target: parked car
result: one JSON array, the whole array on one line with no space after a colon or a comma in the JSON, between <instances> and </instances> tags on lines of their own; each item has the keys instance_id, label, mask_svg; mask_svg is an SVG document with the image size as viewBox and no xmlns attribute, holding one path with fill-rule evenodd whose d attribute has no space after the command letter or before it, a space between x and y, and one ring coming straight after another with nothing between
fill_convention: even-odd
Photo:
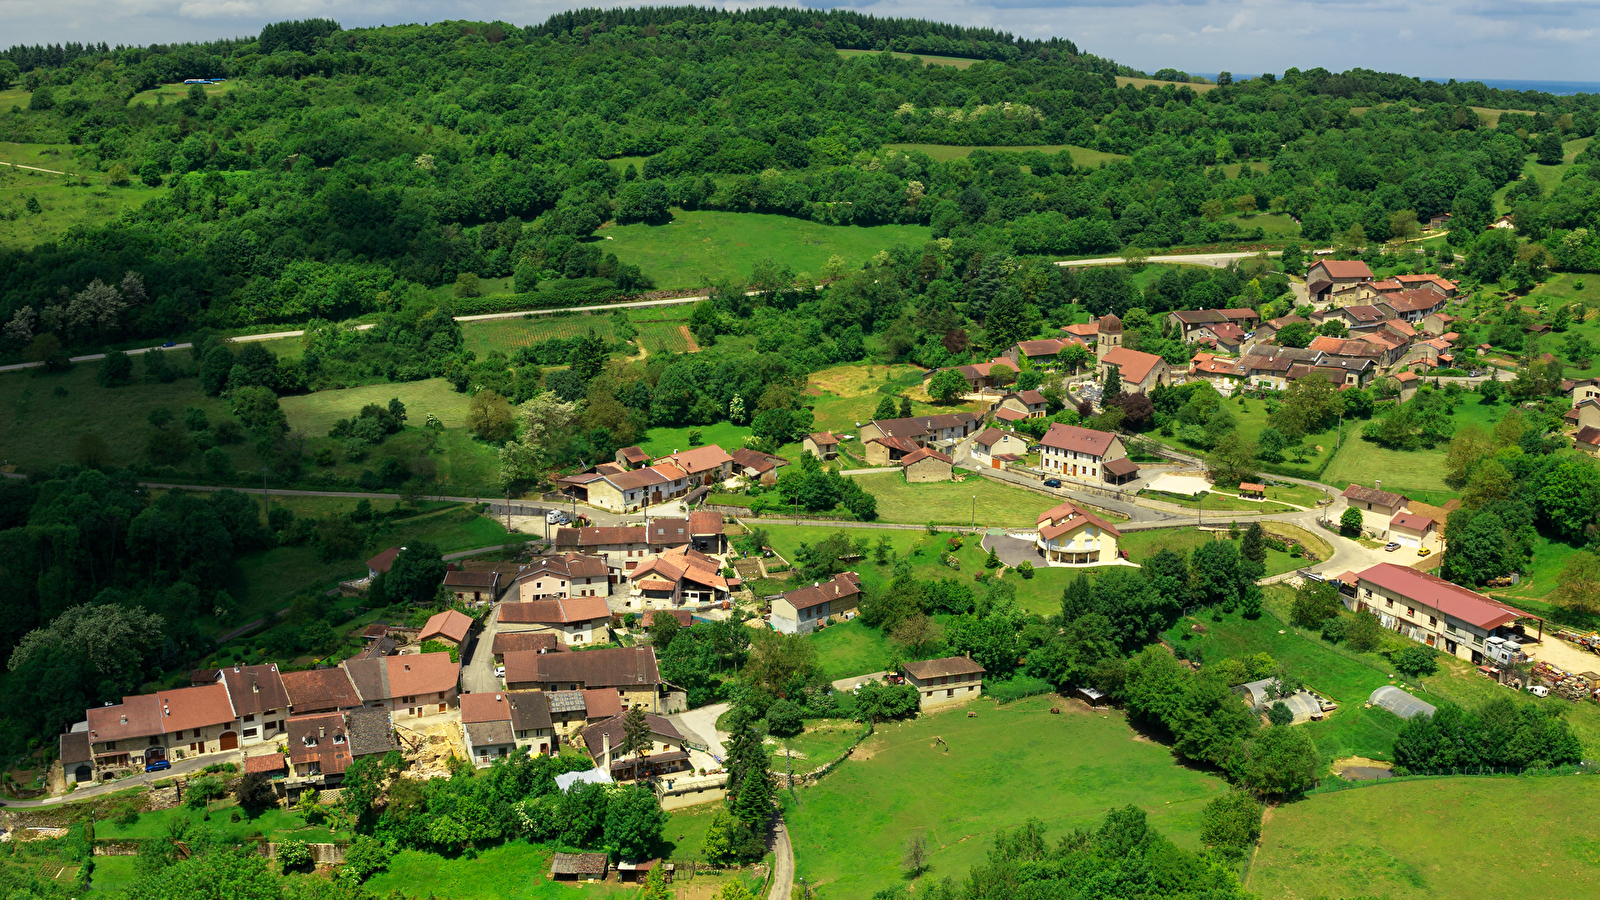
<instances>
[{"instance_id":1,"label":"parked car","mask_svg":"<svg viewBox=\"0 0 1600 900\"><path fill-rule=\"evenodd\" d=\"M1062 482L1058 479L1048 479L1043 482L1044 487L1055 488L1062 488Z\"/></svg>"},{"instance_id":2,"label":"parked car","mask_svg":"<svg viewBox=\"0 0 1600 900\"><path fill-rule=\"evenodd\" d=\"M145 767L145 771L148 773L167 770L171 769L171 764L168 760L162 759L148 763Z\"/></svg>"},{"instance_id":3,"label":"parked car","mask_svg":"<svg viewBox=\"0 0 1600 900\"><path fill-rule=\"evenodd\" d=\"M1418 548L1417 555L1421 557L1425 557L1431 554L1431 549L1426 547Z\"/></svg>"},{"instance_id":4,"label":"parked car","mask_svg":"<svg viewBox=\"0 0 1600 900\"><path fill-rule=\"evenodd\" d=\"M167 349L175 348L177 345L175 341L170 340L165 342L161 346L162 348Z\"/></svg>"},{"instance_id":5,"label":"parked car","mask_svg":"<svg viewBox=\"0 0 1600 900\"><path fill-rule=\"evenodd\" d=\"M1541 698L1548 697L1549 693L1549 688L1543 685L1530 685L1527 690L1536 696Z\"/></svg>"},{"instance_id":6,"label":"parked car","mask_svg":"<svg viewBox=\"0 0 1600 900\"><path fill-rule=\"evenodd\" d=\"M505 677L505 669L504 665L500 665L495 668L495 674L497 678L502 679Z\"/></svg>"},{"instance_id":7,"label":"parked car","mask_svg":"<svg viewBox=\"0 0 1600 900\"><path fill-rule=\"evenodd\" d=\"M1390 542L1383 548L1387 551L1392 552L1398 549L1401 545L1397 542Z\"/></svg>"}]
</instances>

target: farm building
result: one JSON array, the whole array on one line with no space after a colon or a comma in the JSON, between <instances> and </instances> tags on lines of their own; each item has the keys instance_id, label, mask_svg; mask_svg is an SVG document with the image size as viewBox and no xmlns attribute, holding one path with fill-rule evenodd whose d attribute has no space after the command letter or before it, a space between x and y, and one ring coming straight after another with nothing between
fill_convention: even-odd
<instances>
[{"instance_id":1,"label":"farm building","mask_svg":"<svg viewBox=\"0 0 1600 900\"><path fill-rule=\"evenodd\" d=\"M583 853L568 853L556 852L552 857L550 876L551 880L604 880L609 869L609 860L607 854Z\"/></svg>"},{"instance_id":2,"label":"farm building","mask_svg":"<svg viewBox=\"0 0 1600 900\"><path fill-rule=\"evenodd\" d=\"M1435 707L1394 686L1386 685L1375 689L1369 699L1369 704L1386 709L1404 719L1410 719L1420 715L1433 715L1436 711Z\"/></svg>"},{"instance_id":3,"label":"farm building","mask_svg":"<svg viewBox=\"0 0 1600 900\"><path fill-rule=\"evenodd\" d=\"M1324 711L1320 698L1308 691L1304 690L1281 694L1281 683L1275 678L1268 678L1236 686L1232 690L1241 696L1245 703L1259 713L1264 713L1276 703L1283 703L1294 716L1293 724L1299 724L1320 718Z\"/></svg>"}]
</instances>

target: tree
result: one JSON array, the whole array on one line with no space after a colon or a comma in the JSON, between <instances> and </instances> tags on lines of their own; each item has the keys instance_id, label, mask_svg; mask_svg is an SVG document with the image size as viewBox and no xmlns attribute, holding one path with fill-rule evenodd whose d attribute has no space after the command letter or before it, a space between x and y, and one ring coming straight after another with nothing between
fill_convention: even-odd
<instances>
[{"instance_id":1,"label":"tree","mask_svg":"<svg viewBox=\"0 0 1600 900\"><path fill-rule=\"evenodd\" d=\"M1246 560L1260 567L1264 567L1267 553L1267 547L1265 541L1265 532L1260 522L1252 522L1245 532L1241 541L1240 550L1241 556Z\"/></svg>"},{"instance_id":2,"label":"tree","mask_svg":"<svg viewBox=\"0 0 1600 900\"><path fill-rule=\"evenodd\" d=\"M1239 855L1258 840L1261 832L1263 808L1261 803L1244 791L1235 790L1209 801L1202 810L1201 840L1208 847L1220 849L1232 856Z\"/></svg>"},{"instance_id":3,"label":"tree","mask_svg":"<svg viewBox=\"0 0 1600 900\"><path fill-rule=\"evenodd\" d=\"M522 426L521 437L507 443L500 452L501 482L508 486L520 486L540 483L546 478L555 461L562 456L573 435L579 412L578 403L561 401L554 393L546 391L523 403L516 411Z\"/></svg>"},{"instance_id":4,"label":"tree","mask_svg":"<svg viewBox=\"0 0 1600 900\"><path fill-rule=\"evenodd\" d=\"M1364 526L1364 520L1360 510L1354 507L1347 507L1341 515L1339 520L1340 532L1347 537L1354 537L1360 534Z\"/></svg>"},{"instance_id":5,"label":"tree","mask_svg":"<svg viewBox=\"0 0 1600 900\"><path fill-rule=\"evenodd\" d=\"M642 706L635 705L630 708L624 718L624 736L617 750L620 757L641 756L649 752L653 743L653 736Z\"/></svg>"},{"instance_id":6,"label":"tree","mask_svg":"<svg viewBox=\"0 0 1600 900\"><path fill-rule=\"evenodd\" d=\"M768 707L766 717L770 734L780 737L791 737L800 733L804 730L803 710L799 705L785 698L779 698Z\"/></svg>"},{"instance_id":7,"label":"tree","mask_svg":"<svg viewBox=\"0 0 1600 900\"><path fill-rule=\"evenodd\" d=\"M898 417L903 418L908 418L912 416L912 408L910 399L906 396L901 396L899 404Z\"/></svg>"},{"instance_id":8,"label":"tree","mask_svg":"<svg viewBox=\"0 0 1600 900\"><path fill-rule=\"evenodd\" d=\"M1600 473L1590 459L1584 457L1564 460L1546 474L1538 493L1538 502L1544 518L1558 536L1570 542L1578 542L1584 539L1587 529L1595 522L1597 510L1600 510Z\"/></svg>"},{"instance_id":9,"label":"tree","mask_svg":"<svg viewBox=\"0 0 1600 900\"><path fill-rule=\"evenodd\" d=\"M873 415L873 420L881 420L892 419L896 417L896 407L895 398L891 396L885 395L880 400Z\"/></svg>"},{"instance_id":10,"label":"tree","mask_svg":"<svg viewBox=\"0 0 1600 900\"><path fill-rule=\"evenodd\" d=\"M1274 726L1260 731L1251 739L1245 742L1238 757L1230 761L1229 767L1242 785L1260 794L1268 796L1283 796L1298 793L1314 785L1321 761L1315 746L1305 729L1286 726Z\"/></svg>"},{"instance_id":11,"label":"tree","mask_svg":"<svg viewBox=\"0 0 1600 900\"><path fill-rule=\"evenodd\" d=\"M927 389L930 396L937 402L941 404L952 404L970 389L968 383L958 370L948 368L940 371L929 381Z\"/></svg>"},{"instance_id":12,"label":"tree","mask_svg":"<svg viewBox=\"0 0 1600 900\"><path fill-rule=\"evenodd\" d=\"M644 885L639 896L639 900L675 900L675 891L665 882L664 866L655 866L647 874Z\"/></svg>"},{"instance_id":13,"label":"tree","mask_svg":"<svg viewBox=\"0 0 1600 900\"><path fill-rule=\"evenodd\" d=\"M1287 705L1280 700L1272 703L1267 710L1267 716L1269 723L1273 726L1287 726L1293 723L1294 715Z\"/></svg>"},{"instance_id":14,"label":"tree","mask_svg":"<svg viewBox=\"0 0 1600 900\"><path fill-rule=\"evenodd\" d=\"M1255 460L1257 455L1257 445L1235 433L1228 433L1217 441L1207 459L1207 465L1214 480L1219 483L1236 484L1251 480L1256 476Z\"/></svg>"},{"instance_id":15,"label":"tree","mask_svg":"<svg viewBox=\"0 0 1600 900\"><path fill-rule=\"evenodd\" d=\"M908 837L902 859L902 865L909 877L915 879L928 870L928 854L925 836L919 832L913 834Z\"/></svg>"},{"instance_id":16,"label":"tree","mask_svg":"<svg viewBox=\"0 0 1600 900\"><path fill-rule=\"evenodd\" d=\"M1273 340L1281 346L1295 348L1306 348L1314 337L1311 326L1307 323L1300 322L1290 322L1279 329Z\"/></svg>"},{"instance_id":17,"label":"tree","mask_svg":"<svg viewBox=\"0 0 1600 900\"><path fill-rule=\"evenodd\" d=\"M1378 648L1384 630L1378 618L1370 612L1362 611L1355 614L1346 624L1344 630L1344 639L1350 649L1359 652L1372 652Z\"/></svg>"},{"instance_id":18,"label":"tree","mask_svg":"<svg viewBox=\"0 0 1600 900\"><path fill-rule=\"evenodd\" d=\"M430 542L412 542L401 549L392 562L389 571L381 574L372 588L380 592L381 599L390 604L407 604L420 606L430 604L438 595L447 567L437 546Z\"/></svg>"},{"instance_id":19,"label":"tree","mask_svg":"<svg viewBox=\"0 0 1600 900\"><path fill-rule=\"evenodd\" d=\"M234 795L239 805L253 815L278 804L277 796L274 788L267 776L258 772L244 774L235 788Z\"/></svg>"},{"instance_id":20,"label":"tree","mask_svg":"<svg viewBox=\"0 0 1600 900\"><path fill-rule=\"evenodd\" d=\"M502 443L511 439L515 433L515 423L513 407L507 399L493 390L485 389L474 394L469 403L467 423L470 432L481 439L494 443Z\"/></svg>"},{"instance_id":21,"label":"tree","mask_svg":"<svg viewBox=\"0 0 1600 900\"><path fill-rule=\"evenodd\" d=\"M1592 614L1600 611L1600 557L1589 551L1580 551L1570 558L1563 570L1553 597L1558 603L1575 612Z\"/></svg>"},{"instance_id":22,"label":"tree","mask_svg":"<svg viewBox=\"0 0 1600 900\"><path fill-rule=\"evenodd\" d=\"M1102 391L1102 398L1109 398L1118 396L1122 390L1122 383L1120 375L1120 366L1107 366Z\"/></svg>"},{"instance_id":23,"label":"tree","mask_svg":"<svg viewBox=\"0 0 1600 900\"><path fill-rule=\"evenodd\" d=\"M1391 654L1391 660L1399 672L1413 678L1419 678L1437 672L1437 653L1432 649L1419 643L1404 648Z\"/></svg>"},{"instance_id":24,"label":"tree","mask_svg":"<svg viewBox=\"0 0 1600 900\"><path fill-rule=\"evenodd\" d=\"M96 379L98 383L105 387L118 387L127 385L131 383L133 366L131 358L127 354L120 351L113 350L106 354L97 372Z\"/></svg>"},{"instance_id":25,"label":"tree","mask_svg":"<svg viewBox=\"0 0 1600 900\"><path fill-rule=\"evenodd\" d=\"M1067 346L1057 356L1058 361L1063 365L1070 366L1073 374L1078 374L1082 367L1094 359L1093 354L1082 344L1075 343Z\"/></svg>"},{"instance_id":26,"label":"tree","mask_svg":"<svg viewBox=\"0 0 1600 900\"><path fill-rule=\"evenodd\" d=\"M1564 161L1564 150L1559 132L1552 129L1544 132L1533 142L1538 164L1552 166L1561 165Z\"/></svg>"},{"instance_id":27,"label":"tree","mask_svg":"<svg viewBox=\"0 0 1600 900\"><path fill-rule=\"evenodd\" d=\"M654 790L643 784L633 784L614 790L606 806L603 830L605 843L620 859L642 860L651 858L653 849L660 843L668 816L661 807Z\"/></svg>"},{"instance_id":28,"label":"tree","mask_svg":"<svg viewBox=\"0 0 1600 900\"><path fill-rule=\"evenodd\" d=\"M1314 630L1319 628L1327 621L1337 616L1342 604L1340 599L1336 582L1304 579L1296 592L1291 609L1291 624Z\"/></svg>"},{"instance_id":29,"label":"tree","mask_svg":"<svg viewBox=\"0 0 1600 900\"><path fill-rule=\"evenodd\" d=\"M397 850L392 842L365 835L359 834L354 837L346 852L344 860L338 871L339 881L349 884L360 884L373 875L386 869Z\"/></svg>"}]
</instances>

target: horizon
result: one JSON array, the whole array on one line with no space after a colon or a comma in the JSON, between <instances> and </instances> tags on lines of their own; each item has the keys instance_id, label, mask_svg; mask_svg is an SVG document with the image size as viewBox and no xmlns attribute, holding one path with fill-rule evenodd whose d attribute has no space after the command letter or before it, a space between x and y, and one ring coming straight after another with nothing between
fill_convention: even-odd
<instances>
[{"instance_id":1,"label":"horizon","mask_svg":"<svg viewBox=\"0 0 1600 900\"><path fill-rule=\"evenodd\" d=\"M1434 81L1508 81L1600 84L1584 45L1600 35L1600 28L1572 27L1576 12L1600 10L1600 0L1529 4L1524 7L1485 7L1482 13L1426 10L1414 0L1364 15L1365 28L1328 24L1327 8L1295 0L1257 0L1243 7L1199 0L1119 6L1103 0L1061 6L1029 5L1019 0L993 0L958 4L862 2L852 4L711 2L702 5L730 10L770 6L848 10L881 17L912 18L1006 31L1021 39L1066 38L1083 52L1150 73L1167 68L1193 73L1286 71L1322 68L1337 72L1360 68ZM556 13L598 5L589 3L387 4L270 3L259 0L225 0L219 4L141 0L118 6L128 13L108 15L104 5L67 0L62 4L21 9L11 22L9 46L75 42L138 45L197 42L256 37L266 23L305 18L333 18L349 29L436 23L444 20L503 21L520 27L540 24ZM1456 68L1462 59L1485 60L1483 72L1438 75ZM1171 47L1171 57L1154 58L1161 47ZM643 6L608 2L607 7Z\"/></svg>"}]
</instances>

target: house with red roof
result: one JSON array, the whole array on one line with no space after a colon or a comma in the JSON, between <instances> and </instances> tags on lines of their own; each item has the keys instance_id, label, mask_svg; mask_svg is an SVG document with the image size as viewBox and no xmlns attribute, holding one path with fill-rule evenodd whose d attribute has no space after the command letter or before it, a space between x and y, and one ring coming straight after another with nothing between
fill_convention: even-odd
<instances>
[{"instance_id":1,"label":"house with red roof","mask_svg":"<svg viewBox=\"0 0 1600 900\"><path fill-rule=\"evenodd\" d=\"M1389 540L1400 544L1401 548L1414 550L1424 548L1434 551L1439 549L1438 541L1441 524L1428 515L1410 510L1404 510L1393 516L1388 527Z\"/></svg>"},{"instance_id":2,"label":"house with red roof","mask_svg":"<svg viewBox=\"0 0 1600 900\"><path fill-rule=\"evenodd\" d=\"M959 462L967 462L983 468L1003 468L1005 463L1016 461L1025 457L1028 451L1027 440L1014 432L991 426L970 440L958 446L955 459Z\"/></svg>"},{"instance_id":3,"label":"house with red roof","mask_svg":"<svg viewBox=\"0 0 1600 900\"><path fill-rule=\"evenodd\" d=\"M908 483L923 483L949 481L953 480L953 458L930 447L924 447L902 457L900 463L905 478Z\"/></svg>"},{"instance_id":4,"label":"house with red roof","mask_svg":"<svg viewBox=\"0 0 1600 900\"><path fill-rule=\"evenodd\" d=\"M1158 384L1168 382L1168 367L1162 358L1156 355L1128 349L1120 345L1107 350L1100 358L1098 369L1099 380L1103 383L1112 367L1119 371L1123 393L1148 392Z\"/></svg>"},{"instance_id":5,"label":"house with red roof","mask_svg":"<svg viewBox=\"0 0 1600 900\"><path fill-rule=\"evenodd\" d=\"M1062 476L1092 482L1109 481L1105 466L1114 460L1126 458L1126 450L1120 438L1112 433L1057 423L1053 423L1039 443L1040 453L1040 466L1047 472Z\"/></svg>"},{"instance_id":6,"label":"house with red roof","mask_svg":"<svg viewBox=\"0 0 1600 900\"><path fill-rule=\"evenodd\" d=\"M547 599L502 603L498 612L498 629L508 631L550 632L557 634L562 642L571 645L584 645L607 642L610 638L609 625L611 613L605 596L554 596Z\"/></svg>"},{"instance_id":7,"label":"house with red roof","mask_svg":"<svg viewBox=\"0 0 1600 900\"><path fill-rule=\"evenodd\" d=\"M1526 612L1428 573L1393 563L1380 563L1358 573L1355 595L1345 601L1357 611L1365 610L1374 613L1385 627L1439 650L1475 664L1483 662L1487 640L1514 633L1511 626L1524 619L1538 621L1542 637L1543 620Z\"/></svg>"},{"instance_id":8,"label":"house with red roof","mask_svg":"<svg viewBox=\"0 0 1600 900\"><path fill-rule=\"evenodd\" d=\"M1119 559L1117 544L1121 534L1115 527L1071 502L1065 502L1040 514L1037 520L1037 534L1036 545L1046 564L1052 566L1083 566L1110 563Z\"/></svg>"},{"instance_id":9,"label":"house with red roof","mask_svg":"<svg viewBox=\"0 0 1600 900\"><path fill-rule=\"evenodd\" d=\"M418 637L420 643L435 641L450 647L458 647L464 644L474 624L473 619L460 611L451 609L436 614L428 619Z\"/></svg>"},{"instance_id":10,"label":"house with red roof","mask_svg":"<svg viewBox=\"0 0 1600 900\"><path fill-rule=\"evenodd\" d=\"M1358 299L1361 295L1361 285L1373 281L1373 274L1365 262L1358 260L1344 260L1320 259L1307 270L1306 279L1309 296L1313 303Z\"/></svg>"},{"instance_id":11,"label":"house with red roof","mask_svg":"<svg viewBox=\"0 0 1600 900\"><path fill-rule=\"evenodd\" d=\"M833 459L838 455L840 442L838 437L831 432L819 432L808 434L802 442L802 450L811 454L824 461Z\"/></svg>"},{"instance_id":12,"label":"house with red roof","mask_svg":"<svg viewBox=\"0 0 1600 900\"><path fill-rule=\"evenodd\" d=\"M836 575L828 581L786 592L773 601L771 623L774 630L787 634L808 634L832 617L855 609L861 594L860 577L852 571Z\"/></svg>"},{"instance_id":13,"label":"house with red roof","mask_svg":"<svg viewBox=\"0 0 1600 900\"><path fill-rule=\"evenodd\" d=\"M1017 415L1004 417L1004 420L1014 421L1020 418L1043 418L1047 413L1047 400L1039 390L1027 390L1010 393L1004 396L994 408L996 417L1000 418L1002 412L1010 412Z\"/></svg>"}]
</instances>

